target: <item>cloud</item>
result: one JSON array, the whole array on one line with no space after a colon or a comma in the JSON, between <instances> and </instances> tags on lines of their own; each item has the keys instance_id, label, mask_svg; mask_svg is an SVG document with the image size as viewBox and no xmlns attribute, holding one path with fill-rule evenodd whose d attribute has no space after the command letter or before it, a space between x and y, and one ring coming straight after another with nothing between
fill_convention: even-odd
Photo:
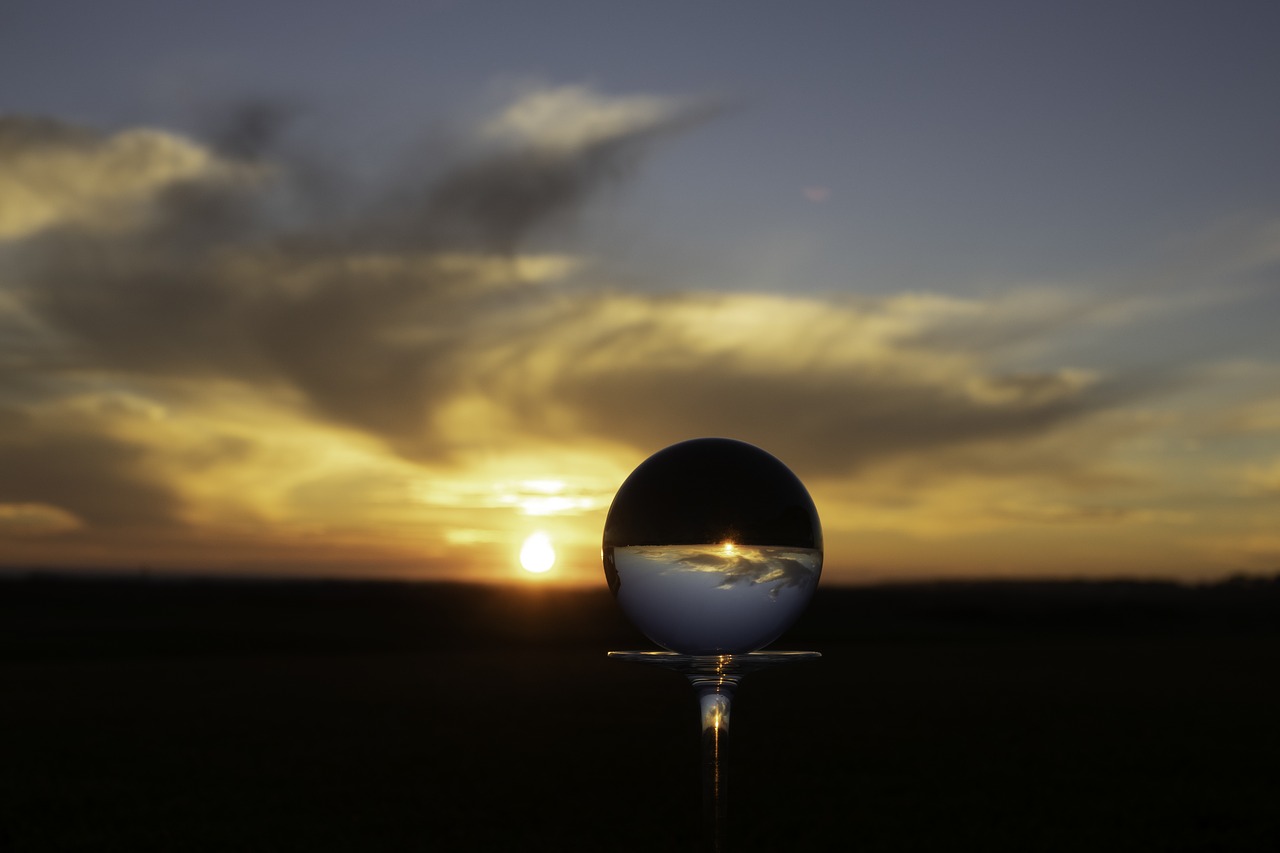
<instances>
[{"instance_id":1,"label":"cloud","mask_svg":"<svg viewBox=\"0 0 1280 853\"><path fill-rule=\"evenodd\" d=\"M316 203L313 182L343 187L343 170L294 159L280 140L290 110L250 103L205 143L145 128L107 135L41 119L0 120L0 258L0 471L0 536L22 529L80 541L102 529L272 529L360 541L393 531L409 542L420 510L488 548L499 538L475 512L598 514L630 464L666 444L698 435L728 435L768 447L839 508L834 527L871 527L921 537L1022 524L1063 527L1163 524L1183 508L1147 506L1134 494L1159 479L1149 463L1116 464L1115 451L1163 433L1176 418L1138 417L1142 404L1171 388L1168 372L1085 368L1055 357L1055 341L1138 324L1164 302L1150 293L1118 299L1044 286L970 298L914 293L869 297L701 291L677 281L664 292L630 290L613 283L604 260L579 256L560 225L633 169L653 142L716 112L707 102L646 96L611 98L581 86L531 90L475 129L475 147L341 200ZM1235 404L1224 432L1265 429L1276 420L1270 398ZM1112 500L1081 499L1101 487L1125 493ZM1267 264L1274 255L1260 247L1249 256ZM1255 485L1270 488L1270 468Z\"/></svg>"},{"instance_id":2,"label":"cloud","mask_svg":"<svg viewBox=\"0 0 1280 853\"><path fill-rule=\"evenodd\" d=\"M30 228L8 271L10 299L66 343L57 360L134 375L230 377L300 391L319 414L385 437L417 453L431 452L430 412L451 387L466 380L466 343L476 326L523 307L529 285L569 270L571 259L515 256L515 245L531 228L579 204L621 164L637 155L642 139L687 116L674 104L637 111L628 99L612 114L606 99L574 90L568 101L609 116L603 127L578 133L578 148L543 157L540 149L514 148L462 163L411 193L413 205L389 198L362 219L316 220L303 225L274 216L279 197L289 194L289 169L210 168L181 171L151 161L169 159L168 149L139 147L134 168L123 168L111 158L120 140L63 142L67 129L32 131L0 173L23 177L30 150L49 138L74 175L97 168L165 179L134 179L124 190L103 197L129 197L145 217L130 229L104 231L84 226L84 211L95 204L49 201L67 207L60 219L45 217L42 233ZM165 142L203 165L217 160L189 142ZM242 180L249 171L261 180Z\"/></svg>"},{"instance_id":3,"label":"cloud","mask_svg":"<svg viewBox=\"0 0 1280 853\"><path fill-rule=\"evenodd\" d=\"M753 585L778 583L778 588L791 586L808 587L814 584L820 569L820 558L812 552L800 549L730 545L715 545L710 548L678 548L664 556L683 570L719 573L724 575L723 586L731 586L742 581ZM657 556L665 550L641 547L633 549L640 553L653 551L652 556Z\"/></svg>"},{"instance_id":4,"label":"cloud","mask_svg":"<svg viewBox=\"0 0 1280 853\"><path fill-rule=\"evenodd\" d=\"M0 409L0 468L5 472L0 481L0 505L12 507L27 507L19 515L27 519L37 515L42 522L58 521L50 526L58 532L76 529L82 525L110 528L178 525L181 503L176 493L148 472L146 447L75 424L50 423L11 409Z\"/></svg>"},{"instance_id":5,"label":"cloud","mask_svg":"<svg viewBox=\"0 0 1280 853\"><path fill-rule=\"evenodd\" d=\"M1247 492L1267 496L1280 496L1280 457L1266 463L1253 466L1244 472L1243 479Z\"/></svg>"},{"instance_id":6,"label":"cloud","mask_svg":"<svg viewBox=\"0 0 1280 853\"><path fill-rule=\"evenodd\" d=\"M118 232L137 224L144 212L138 209L166 186L207 176L231 177L233 169L203 147L168 133L147 129L131 130L108 136L51 119L21 116L0 116L0 241L28 237L44 229L64 226Z\"/></svg>"},{"instance_id":7,"label":"cloud","mask_svg":"<svg viewBox=\"0 0 1280 853\"><path fill-rule=\"evenodd\" d=\"M606 292L561 303L561 310L526 317L520 327L503 326L473 344L471 364L491 379L484 392L507 402L526 431L572 431L611 437L638 447L658 447L692 435L723 434L767 445L788 462L816 475L839 475L891 457L987 442L1016 444L1110 407L1122 392L1118 384L1068 370L993 374L975 355L914 344L922 328L940 324L969 307L955 300L893 299L859 302L745 294L675 294L657 298Z\"/></svg>"},{"instance_id":8,"label":"cloud","mask_svg":"<svg viewBox=\"0 0 1280 853\"><path fill-rule=\"evenodd\" d=\"M709 112L712 108L710 103L688 99L646 95L607 97L586 86L532 87L481 126L480 135L483 140L516 150L534 150L558 156L569 156L638 135L644 135Z\"/></svg>"},{"instance_id":9,"label":"cloud","mask_svg":"<svg viewBox=\"0 0 1280 853\"><path fill-rule=\"evenodd\" d=\"M811 590L816 583L821 571L822 555L811 550L780 547L761 547L722 543L713 545L649 546L628 546L616 549L620 556L624 553L628 562L649 564L657 574L708 574L721 576L717 589L728 589L737 586L768 586L771 597L777 599L781 590L788 588Z\"/></svg>"},{"instance_id":10,"label":"cloud","mask_svg":"<svg viewBox=\"0 0 1280 853\"><path fill-rule=\"evenodd\" d=\"M265 162L280 113L248 108L216 154L194 143L147 131L105 138L29 121L19 160L49 148L82 172L113 163L121 138L151 140L135 150L136 174L112 198L127 197L140 213L129 229L89 227L80 213L97 203L81 202L27 237L12 255L9 299L61 344L43 367L50 376L89 371L123 377L237 381L278 397L299 399L314 416L376 436L406 458L437 463L474 447L581 436L648 449L696 434L726 434L763 443L806 471L840 474L893 457L979 443L1025 441L1113 405L1122 389L1111 381L1067 369L999 373L956 339L956 331L981 319L987 329L1018 327L1023 307L918 294L863 301L684 291L655 296L563 283L581 264L569 255L526 255L515 250L525 234L575 208L632 161L653 136L706 116L704 103L649 97L611 99L579 87L530 92L481 128L480 137L501 143L365 208L301 221L279 215L279 198L292 196L290 164ZM183 152L186 171L172 167L173 151Z\"/></svg>"},{"instance_id":11,"label":"cloud","mask_svg":"<svg viewBox=\"0 0 1280 853\"><path fill-rule=\"evenodd\" d=\"M0 503L0 538L15 536L28 536L35 537L77 529L82 525L75 516L65 510L46 504L25 502L23 503Z\"/></svg>"},{"instance_id":12,"label":"cloud","mask_svg":"<svg viewBox=\"0 0 1280 853\"><path fill-rule=\"evenodd\" d=\"M530 90L480 128L480 137L482 154L473 162L464 162L442 176L425 195L423 204L410 221L438 232L455 243L510 253L534 228L561 221L582 206L593 193L628 176L653 140L706 120L722 109L712 101L648 96L604 97L585 87L571 86Z\"/></svg>"}]
</instances>

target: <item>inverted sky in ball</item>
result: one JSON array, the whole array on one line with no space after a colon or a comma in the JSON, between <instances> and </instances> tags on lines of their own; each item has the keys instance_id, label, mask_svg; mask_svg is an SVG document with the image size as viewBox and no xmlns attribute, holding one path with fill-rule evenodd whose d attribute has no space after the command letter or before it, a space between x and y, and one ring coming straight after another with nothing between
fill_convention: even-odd
<instances>
[{"instance_id":1,"label":"inverted sky in ball","mask_svg":"<svg viewBox=\"0 0 1280 853\"><path fill-rule=\"evenodd\" d=\"M782 462L758 447L732 439L706 438L682 442L659 451L637 467L617 491L606 521L603 544L604 568L610 588L630 620L657 645L684 654L742 654L762 648L780 636L799 617L817 585L822 565L822 534L816 509L804 485Z\"/></svg>"}]
</instances>

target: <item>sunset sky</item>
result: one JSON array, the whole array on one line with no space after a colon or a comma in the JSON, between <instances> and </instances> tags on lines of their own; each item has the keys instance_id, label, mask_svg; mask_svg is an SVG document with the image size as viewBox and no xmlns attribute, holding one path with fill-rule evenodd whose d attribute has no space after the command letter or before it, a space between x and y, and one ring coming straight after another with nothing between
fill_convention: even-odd
<instances>
[{"instance_id":1,"label":"sunset sky","mask_svg":"<svg viewBox=\"0 0 1280 853\"><path fill-rule=\"evenodd\" d=\"M0 566L603 584L599 537L613 491L654 450L710 434L752 441L787 463L811 490L827 535L823 584L947 577L1143 577L1200 580L1280 570L1280 4L1268 2L497 2L42 2L11 0L0 6ZM521 543L539 531L555 546L557 564L537 577L519 569Z\"/></svg>"}]
</instances>

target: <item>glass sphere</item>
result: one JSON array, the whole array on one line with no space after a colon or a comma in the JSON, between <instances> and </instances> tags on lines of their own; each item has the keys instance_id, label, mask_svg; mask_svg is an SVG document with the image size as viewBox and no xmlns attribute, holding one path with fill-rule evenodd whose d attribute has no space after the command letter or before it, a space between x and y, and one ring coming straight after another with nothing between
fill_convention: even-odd
<instances>
[{"instance_id":1,"label":"glass sphere","mask_svg":"<svg viewBox=\"0 0 1280 853\"><path fill-rule=\"evenodd\" d=\"M814 503L800 480L778 459L754 445L726 438L701 438L678 443L655 453L633 471L619 489L611 505L604 528L603 561L609 587L630 620L653 642L671 651L693 655L744 654L767 646L795 622L811 597L820 576L823 556L821 527Z\"/></svg>"}]
</instances>

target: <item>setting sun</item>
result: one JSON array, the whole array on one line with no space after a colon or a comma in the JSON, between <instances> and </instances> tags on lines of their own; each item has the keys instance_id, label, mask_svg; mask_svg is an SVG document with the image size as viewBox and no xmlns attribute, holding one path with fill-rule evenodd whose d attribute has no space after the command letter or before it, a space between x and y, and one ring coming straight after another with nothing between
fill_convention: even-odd
<instances>
[{"instance_id":1,"label":"setting sun","mask_svg":"<svg viewBox=\"0 0 1280 853\"><path fill-rule=\"evenodd\" d=\"M539 531L530 535L525 541L520 552L520 563L522 568L531 573L539 574L544 573L551 569L555 562L556 556L555 551L547 534Z\"/></svg>"}]
</instances>

